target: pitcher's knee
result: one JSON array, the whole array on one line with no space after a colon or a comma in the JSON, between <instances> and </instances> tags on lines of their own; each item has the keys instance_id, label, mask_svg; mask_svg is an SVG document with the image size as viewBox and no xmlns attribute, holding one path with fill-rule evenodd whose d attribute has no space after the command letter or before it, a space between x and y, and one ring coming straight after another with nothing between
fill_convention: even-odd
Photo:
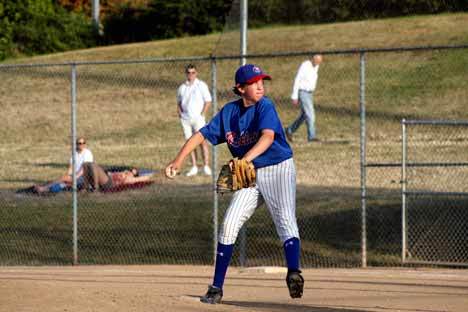
<instances>
[{"instance_id":1,"label":"pitcher's knee","mask_svg":"<svg viewBox=\"0 0 468 312\"><path fill-rule=\"evenodd\" d=\"M230 245L235 243L239 230L235 227L231 225L229 225L223 224L218 239L219 242L225 245Z\"/></svg>"}]
</instances>

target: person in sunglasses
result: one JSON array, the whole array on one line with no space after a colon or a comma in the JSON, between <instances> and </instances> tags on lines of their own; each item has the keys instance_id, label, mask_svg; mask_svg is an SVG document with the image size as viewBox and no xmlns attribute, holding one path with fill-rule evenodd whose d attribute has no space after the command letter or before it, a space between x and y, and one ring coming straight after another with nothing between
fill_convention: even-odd
<instances>
[{"instance_id":1,"label":"person in sunglasses","mask_svg":"<svg viewBox=\"0 0 468 312\"><path fill-rule=\"evenodd\" d=\"M86 139L83 137L79 137L76 142L75 161L75 171L77 182L77 186L79 190L84 183L83 170L83 163L92 163L94 159L93 155L90 149L87 148ZM66 173L57 179L44 185L38 185L34 186L34 191L38 193L48 193L46 192L56 193L72 185L72 177L73 169L72 158L71 156L69 163L68 169Z\"/></svg>"},{"instance_id":2,"label":"person in sunglasses","mask_svg":"<svg viewBox=\"0 0 468 312\"><path fill-rule=\"evenodd\" d=\"M205 117L212 102L212 98L207 85L205 82L197 78L198 72L194 64L189 64L185 67L186 81L180 85L177 91L177 112L179 116L185 139L189 139L192 135L203 127L206 123ZM203 173L208 176L212 176L212 171L209 165L209 150L207 142L202 142L201 147L203 158ZM193 176L198 174L197 159L196 151L194 151L190 154L192 165L191 169L186 174L186 176Z\"/></svg>"}]
</instances>

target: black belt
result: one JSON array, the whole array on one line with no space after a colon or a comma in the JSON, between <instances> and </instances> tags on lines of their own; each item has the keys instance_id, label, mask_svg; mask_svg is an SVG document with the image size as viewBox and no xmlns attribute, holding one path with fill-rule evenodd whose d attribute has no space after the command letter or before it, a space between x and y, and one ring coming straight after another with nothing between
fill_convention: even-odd
<instances>
[{"instance_id":1,"label":"black belt","mask_svg":"<svg viewBox=\"0 0 468 312\"><path fill-rule=\"evenodd\" d=\"M305 90L301 89L298 91L300 91L308 93L313 93L313 91Z\"/></svg>"}]
</instances>

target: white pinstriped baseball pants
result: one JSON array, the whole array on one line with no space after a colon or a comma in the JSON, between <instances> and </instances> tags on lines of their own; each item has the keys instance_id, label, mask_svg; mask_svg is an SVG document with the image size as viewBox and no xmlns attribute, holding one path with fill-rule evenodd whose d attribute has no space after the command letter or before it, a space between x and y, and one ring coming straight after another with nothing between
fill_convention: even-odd
<instances>
[{"instance_id":1,"label":"white pinstriped baseball pants","mask_svg":"<svg viewBox=\"0 0 468 312\"><path fill-rule=\"evenodd\" d=\"M294 162L292 157L278 164L257 169L256 187L240 189L234 193L230 204L226 212L220 232L218 241L223 244L228 245L234 244L242 226L253 214L256 208L265 202L275 225L278 234L283 243L287 240L293 237L299 238L299 233L296 218L296 172Z\"/></svg>"}]
</instances>

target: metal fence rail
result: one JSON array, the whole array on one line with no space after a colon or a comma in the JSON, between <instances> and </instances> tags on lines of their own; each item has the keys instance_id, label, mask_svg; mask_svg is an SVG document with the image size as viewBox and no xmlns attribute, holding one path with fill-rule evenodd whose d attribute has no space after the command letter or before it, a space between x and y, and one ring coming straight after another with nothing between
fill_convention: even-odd
<instances>
[{"instance_id":1,"label":"metal fence rail","mask_svg":"<svg viewBox=\"0 0 468 312\"><path fill-rule=\"evenodd\" d=\"M170 184L159 174L152 186L112 194L78 193L76 187L53 196L37 196L15 192L20 189L58 177L66 170L76 137L85 135L96 162L107 167L135 166L160 172L184 142L176 112L175 91L184 79L183 68L188 63L196 64L200 78L210 85L214 101L212 114L234 97L231 91L234 72L241 57L259 65L274 78L267 85L267 93L273 100L284 125L291 123L300 112L290 102L292 83L299 64L315 52L324 53L324 62L320 68L318 86L314 95L319 143L306 144L305 129L301 128L292 144L298 175L297 212L303 249L302 263L303 267L342 267L407 265L401 258L402 243L401 182L401 118L459 120L467 118L465 109L468 87L466 66L468 46L408 47L396 49L364 49L289 53L152 59L121 61L72 62L53 64L0 65L0 114L8 117L0 131L3 139L0 145L2 168L0 175L0 264L54 264L151 263L212 264L219 220L223 215L231 197L214 194L214 178L202 176L187 179L183 174ZM245 249L236 247L233 265L284 265L283 252L267 210L260 207L246 225ZM439 153L438 148L449 150L456 155L465 142L465 138L457 137L425 149L417 163L443 166L447 177L466 160L444 159L428 161L424 156ZM446 178L442 181L432 180L411 191L423 193L437 185L447 185L446 196L459 192L449 185L465 182ZM214 173L229 156L224 147L212 149ZM429 141L428 135L418 134L419 144ZM407 170L422 167L408 159ZM467 243L461 239L457 248Z\"/></svg>"}]
</instances>

